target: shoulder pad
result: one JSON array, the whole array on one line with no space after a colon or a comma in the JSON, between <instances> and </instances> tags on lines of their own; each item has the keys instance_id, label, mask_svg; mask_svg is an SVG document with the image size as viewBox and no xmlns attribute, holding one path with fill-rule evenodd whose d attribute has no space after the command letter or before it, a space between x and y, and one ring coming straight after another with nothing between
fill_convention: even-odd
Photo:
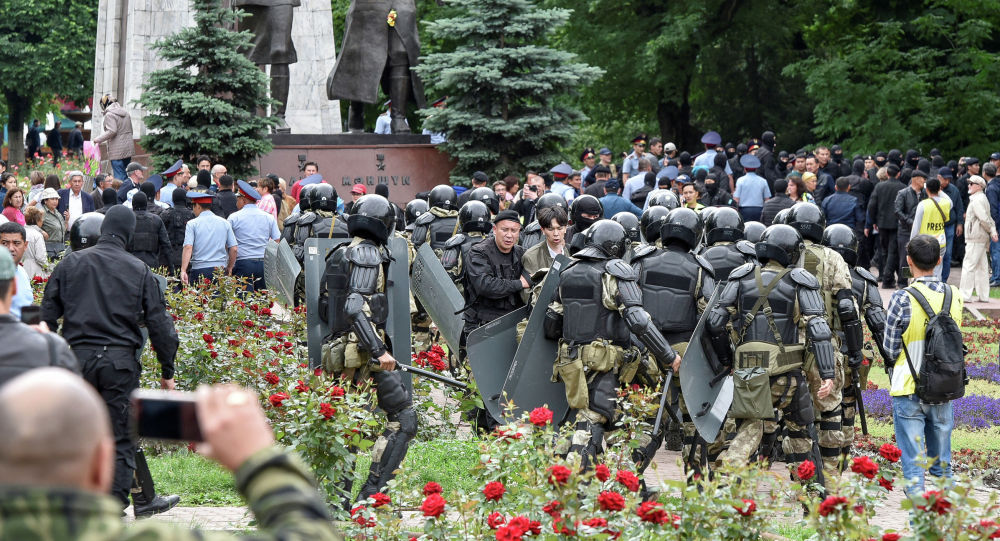
<instances>
[{"instance_id":1,"label":"shoulder pad","mask_svg":"<svg viewBox=\"0 0 1000 541\"><path fill-rule=\"evenodd\" d=\"M866 281L872 283L876 283L877 285L877 280L874 276L869 270L859 266L854 267L855 272L860 276Z\"/></svg>"},{"instance_id":2,"label":"shoulder pad","mask_svg":"<svg viewBox=\"0 0 1000 541\"><path fill-rule=\"evenodd\" d=\"M715 278L714 269L710 263L706 259L699 255L692 254L697 262L711 277Z\"/></svg>"},{"instance_id":3,"label":"shoulder pad","mask_svg":"<svg viewBox=\"0 0 1000 541\"><path fill-rule=\"evenodd\" d=\"M628 264L621 259L608 260L605 266L605 271L616 278L624 280L633 281L637 280L638 276L636 271Z\"/></svg>"},{"instance_id":4,"label":"shoulder pad","mask_svg":"<svg viewBox=\"0 0 1000 541\"><path fill-rule=\"evenodd\" d=\"M361 266L368 267L373 267L381 264L384 260L383 255L378 246L368 242L364 242L348 248L346 256L351 263Z\"/></svg>"},{"instance_id":5,"label":"shoulder pad","mask_svg":"<svg viewBox=\"0 0 1000 541\"><path fill-rule=\"evenodd\" d=\"M642 244L634 249L631 260L633 262L641 258L654 253L657 249L655 246L647 244Z\"/></svg>"},{"instance_id":6,"label":"shoulder pad","mask_svg":"<svg viewBox=\"0 0 1000 541\"><path fill-rule=\"evenodd\" d=\"M756 253L754 245L748 241L744 240L736 241L736 249L742 254L749 257L756 257Z\"/></svg>"},{"instance_id":7,"label":"shoulder pad","mask_svg":"<svg viewBox=\"0 0 1000 541\"><path fill-rule=\"evenodd\" d=\"M446 242L443 247L445 249L451 249L460 247L468 238L464 233L458 233L450 238Z\"/></svg>"},{"instance_id":8,"label":"shoulder pad","mask_svg":"<svg viewBox=\"0 0 1000 541\"><path fill-rule=\"evenodd\" d=\"M295 224L301 216L301 214L292 214L285 218L282 225L286 226ZM171 210L176 210L175 208Z\"/></svg>"},{"instance_id":9,"label":"shoulder pad","mask_svg":"<svg viewBox=\"0 0 1000 541\"><path fill-rule=\"evenodd\" d=\"M437 217L433 214L429 212L425 212L418 217L414 222L415 225L420 225L425 226L429 224L434 221Z\"/></svg>"},{"instance_id":10,"label":"shoulder pad","mask_svg":"<svg viewBox=\"0 0 1000 541\"><path fill-rule=\"evenodd\" d=\"M737 279L741 279L751 274L755 267L755 263L746 263L734 269L727 278L729 280Z\"/></svg>"},{"instance_id":11,"label":"shoulder pad","mask_svg":"<svg viewBox=\"0 0 1000 541\"><path fill-rule=\"evenodd\" d=\"M797 284L810 289L818 290L820 285L816 277L803 268L793 268L789 274L791 279Z\"/></svg>"},{"instance_id":12,"label":"shoulder pad","mask_svg":"<svg viewBox=\"0 0 1000 541\"><path fill-rule=\"evenodd\" d=\"M300 216L297 223L300 225L308 225L313 223L319 218L316 214L312 212L308 212Z\"/></svg>"}]
</instances>

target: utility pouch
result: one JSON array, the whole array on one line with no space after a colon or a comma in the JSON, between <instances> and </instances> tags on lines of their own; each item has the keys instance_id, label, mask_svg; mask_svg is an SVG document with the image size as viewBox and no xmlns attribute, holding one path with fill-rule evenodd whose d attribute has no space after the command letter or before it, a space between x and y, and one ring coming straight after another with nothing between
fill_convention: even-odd
<instances>
[{"instance_id":1,"label":"utility pouch","mask_svg":"<svg viewBox=\"0 0 1000 541\"><path fill-rule=\"evenodd\" d=\"M602 340L596 340L580 347L580 357L584 366L590 371L596 373L605 372L613 370L621 365L624 359L624 351L621 347Z\"/></svg>"},{"instance_id":2,"label":"utility pouch","mask_svg":"<svg viewBox=\"0 0 1000 541\"><path fill-rule=\"evenodd\" d=\"M580 409L587 408L589 404L589 393L586 376L582 359L578 356L571 356L571 345L562 342L559 347L559 353L553 368L552 382L562 381L564 385L568 406L573 409Z\"/></svg>"},{"instance_id":3,"label":"utility pouch","mask_svg":"<svg viewBox=\"0 0 1000 541\"><path fill-rule=\"evenodd\" d=\"M766 370L760 367L735 369L733 377L734 389L733 400L729 414L732 419L750 419L761 420L774 418L774 412L771 399L770 380Z\"/></svg>"},{"instance_id":4,"label":"utility pouch","mask_svg":"<svg viewBox=\"0 0 1000 541\"><path fill-rule=\"evenodd\" d=\"M735 369L759 367L764 369L769 376L781 375L795 369L801 368L803 363L804 345L786 345L782 347L771 343L756 341L748 341L738 346L735 351Z\"/></svg>"},{"instance_id":5,"label":"utility pouch","mask_svg":"<svg viewBox=\"0 0 1000 541\"><path fill-rule=\"evenodd\" d=\"M333 340L322 345L322 355L321 360L324 371L328 374L340 374L346 369L345 358L345 337L341 337Z\"/></svg>"}]
</instances>

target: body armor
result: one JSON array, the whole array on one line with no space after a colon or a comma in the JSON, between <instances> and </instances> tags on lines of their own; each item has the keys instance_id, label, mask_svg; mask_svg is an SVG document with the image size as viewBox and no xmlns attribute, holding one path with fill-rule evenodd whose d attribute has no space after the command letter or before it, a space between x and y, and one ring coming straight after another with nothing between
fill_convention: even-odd
<instances>
[{"instance_id":1,"label":"body armor","mask_svg":"<svg viewBox=\"0 0 1000 541\"><path fill-rule=\"evenodd\" d=\"M428 212L423 214L416 220L412 240L416 250L425 242L428 242L433 250L442 250L445 244L457 232L457 211L447 211L452 216L438 216L440 209L435 208Z\"/></svg>"},{"instance_id":2,"label":"body armor","mask_svg":"<svg viewBox=\"0 0 1000 541\"><path fill-rule=\"evenodd\" d=\"M775 344L774 334L770 328L766 316L762 310L758 311L749 326L744 329L745 318L757 302L759 295L754 275L750 273L736 281L737 295L737 316L734 320L734 327L738 333L743 333L744 341L760 341ZM768 300L776 326L784 344L796 344L799 340L799 331L794 311L798 286L791 278L790 274L786 274L768 296ZM770 269L762 269L761 275L764 283L768 284L778 272ZM731 290L731 283L723 294L722 304L727 303L728 299L726 294Z\"/></svg>"},{"instance_id":3,"label":"body armor","mask_svg":"<svg viewBox=\"0 0 1000 541\"><path fill-rule=\"evenodd\" d=\"M442 265L457 284L464 284L466 262L469 251L474 244L482 241L486 237L483 233L477 232L472 232L468 233L461 233L454 236L445 243L440 259Z\"/></svg>"},{"instance_id":4,"label":"body armor","mask_svg":"<svg viewBox=\"0 0 1000 541\"><path fill-rule=\"evenodd\" d=\"M700 255L710 264L714 271L714 275L718 281L726 281L733 270L742 265L748 262L748 257L738 247L735 243L729 242L720 242L705 249Z\"/></svg>"},{"instance_id":5,"label":"body armor","mask_svg":"<svg viewBox=\"0 0 1000 541\"><path fill-rule=\"evenodd\" d=\"M300 263L304 260L305 240L309 238L312 224L319 219L317 215L311 211L299 215L298 219L295 223L294 238L294 242L292 242L293 252Z\"/></svg>"},{"instance_id":6,"label":"body armor","mask_svg":"<svg viewBox=\"0 0 1000 541\"><path fill-rule=\"evenodd\" d=\"M315 212L317 217L316 221L312 222L310 229L308 233L308 238L350 238L347 223L347 217L343 215L339 215L334 212L319 210Z\"/></svg>"},{"instance_id":7,"label":"body armor","mask_svg":"<svg viewBox=\"0 0 1000 541\"><path fill-rule=\"evenodd\" d=\"M608 310L603 304L603 279L607 262L603 260L581 260L567 267L560 276L559 295L564 311L567 316L563 318L562 339L576 345L603 339L624 347L629 343L629 330L625 322L616 311Z\"/></svg>"},{"instance_id":8,"label":"body armor","mask_svg":"<svg viewBox=\"0 0 1000 541\"><path fill-rule=\"evenodd\" d=\"M703 297L702 292L714 290L711 268L705 260L688 252L664 249L652 251L647 255L641 257L637 255L632 264L638 274L644 307L653 320L656 326L670 343L687 342L698 321L698 298Z\"/></svg>"},{"instance_id":9,"label":"body armor","mask_svg":"<svg viewBox=\"0 0 1000 541\"><path fill-rule=\"evenodd\" d=\"M295 231L298 220L301 215L298 211L286 217L282 225L281 238L283 239L291 246L295 244Z\"/></svg>"},{"instance_id":10,"label":"body armor","mask_svg":"<svg viewBox=\"0 0 1000 541\"><path fill-rule=\"evenodd\" d=\"M325 295L321 302L321 314L326 315L330 328L328 340L336 338L351 330L356 332L362 345L369 347L371 325L383 330L388 314L388 300L385 293L384 274L390 258L385 249L367 241L340 246L329 255L323 279L325 283ZM367 302L368 313L364 313L362 305Z\"/></svg>"},{"instance_id":11,"label":"body armor","mask_svg":"<svg viewBox=\"0 0 1000 541\"><path fill-rule=\"evenodd\" d=\"M135 231L129 252L152 268L160 267L159 254L161 250L159 232L162 222L159 218L146 211L135 211L136 223Z\"/></svg>"},{"instance_id":12,"label":"body armor","mask_svg":"<svg viewBox=\"0 0 1000 541\"><path fill-rule=\"evenodd\" d=\"M526 250L541 242L544 238L540 224L536 221L533 221L521 231L520 244Z\"/></svg>"}]
</instances>

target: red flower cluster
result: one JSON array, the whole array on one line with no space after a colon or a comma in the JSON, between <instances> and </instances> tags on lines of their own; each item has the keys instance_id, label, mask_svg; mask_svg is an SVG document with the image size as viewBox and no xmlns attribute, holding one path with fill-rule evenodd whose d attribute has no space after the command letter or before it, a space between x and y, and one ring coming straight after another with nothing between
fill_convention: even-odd
<instances>
[{"instance_id":1,"label":"red flower cluster","mask_svg":"<svg viewBox=\"0 0 1000 541\"><path fill-rule=\"evenodd\" d=\"M1000 525L992 519L981 519L978 525L972 527L969 529L983 536L988 536L987 539L1000 539Z\"/></svg>"},{"instance_id":2,"label":"red flower cluster","mask_svg":"<svg viewBox=\"0 0 1000 541\"><path fill-rule=\"evenodd\" d=\"M560 465L553 465L548 468L548 483L554 485L563 485L567 482L571 472L567 467Z\"/></svg>"},{"instance_id":3,"label":"red flower cluster","mask_svg":"<svg viewBox=\"0 0 1000 541\"><path fill-rule=\"evenodd\" d=\"M879 454L884 458L890 462L895 463L899 461L901 457L901 450L893 444L889 443L884 443L879 449Z\"/></svg>"},{"instance_id":4,"label":"red flower cluster","mask_svg":"<svg viewBox=\"0 0 1000 541\"><path fill-rule=\"evenodd\" d=\"M543 511L547 514L551 516L557 516L562 508L562 503L556 500L552 500L547 504L543 507Z\"/></svg>"},{"instance_id":5,"label":"red flower cluster","mask_svg":"<svg viewBox=\"0 0 1000 541\"><path fill-rule=\"evenodd\" d=\"M202 312L198 312L194 315L194 319L198 321L203 321L205 316L204 315Z\"/></svg>"},{"instance_id":6,"label":"red flower cluster","mask_svg":"<svg viewBox=\"0 0 1000 541\"><path fill-rule=\"evenodd\" d=\"M430 351L423 351L413 357L413 361L417 366L422 367L430 366L433 369L437 371L445 371L448 367L447 363L443 360L444 351L439 346L435 345Z\"/></svg>"},{"instance_id":7,"label":"red flower cluster","mask_svg":"<svg viewBox=\"0 0 1000 541\"><path fill-rule=\"evenodd\" d=\"M932 490L924 493L923 498L927 500L927 505L918 505L917 508L923 511L931 511L941 515L948 513L952 505L944 496L940 491Z\"/></svg>"},{"instance_id":8,"label":"red flower cluster","mask_svg":"<svg viewBox=\"0 0 1000 541\"><path fill-rule=\"evenodd\" d=\"M330 395L335 399L339 399L344 397L346 392L342 387L334 385L331 389Z\"/></svg>"},{"instance_id":9,"label":"red flower cluster","mask_svg":"<svg viewBox=\"0 0 1000 541\"><path fill-rule=\"evenodd\" d=\"M553 418L553 412L545 407L537 407L530 412L529 419L532 424L539 427L543 427L551 422Z\"/></svg>"},{"instance_id":10,"label":"red flower cluster","mask_svg":"<svg viewBox=\"0 0 1000 541\"><path fill-rule=\"evenodd\" d=\"M511 533L515 534L518 538L526 534L538 535L541 531L541 525L539 521L531 520L524 516L515 516L509 520L506 527L511 529Z\"/></svg>"},{"instance_id":11,"label":"red flower cluster","mask_svg":"<svg viewBox=\"0 0 1000 541\"><path fill-rule=\"evenodd\" d=\"M297 385L294 387L296 391L300 393L304 393L309 391L309 386L303 382L303 380L299 379L301 380L297 380Z\"/></svg>"},{"instance_id":12,"label":"red flower cluster","mask_svg":"<svg viewBox=\"0 0 1000 541\"><path fill-rule=\"evenodd\" d=\"M319 412L323 415L325 419L330 419L336 414L337 410L331 405L328 403L324 402L320 404Z\"/></svg>"},{"instance_id":13,"label":"red flower cluster","mask_svg":"<svg viewBox=\"0 0 1000 541\"><path fill-rule=\"evenodd\" d=\"M243 326L248 328L252 328L256 325L250 320L246 320L242 321L242 323Z\"/></svg>"},{"instance_id":14,"label":"red flower cluster","mask_svg":"<svg viewBox=\"0 0 1000 541\"><path fill-rule=\"evenodd\" d=\"M843 506L847 505L848 501L846 497L836 496L829 496L819 505L818 511L821 516L827 516L831 513L837 510Z\"/></svg>"},{"instance_id":15,"label":"red flower cluster","mask_svg":"<svg viewBox=\"0 0 1000 541\"><path fill-rule=\"evenodd\" d=\"M267 383L271 385L275 385L279 383L280 379L278 375L269 371L264 374L264 379Z\"/></svg>"},{"instance_id":16,"label":"red flower cluster","mask_svg":"<svg viewBox=\"0 0 1000 541\"><path fill-rule=\"evenodd\" d=\"M425 486L423 489L423 493L425 496L429 496L432 494L441 494L443 490L440 484L432 481L425 484Z\"/></svg>"},{"instance_id":17,"label":"red flower cluster","mask_svg":"<svg viewBox=\"0 0 1000 541\"><path fill-rule=\"evenodd\" d=\"M486 484L483 490L483 493L487 501L499 501L505 493L505 487L503 483L499 481L494 481Z\"/></svg>"},{"instance_id":18,"label":"red flower cluster","mask_svg":"<svg viewBox=\"0 0 1000 541\"><path fill-rule=\"evenodd\" d=\"M283 405L282 402L291 396L284 392L278 392L270 395L269 400L270 404L275 407L280 407Z\"/></svg>"},{"instance_id":19,"label":"red flower cluster","mask_svg":"<svg viewBox=\"0 0 1000 541\"><path fill-rule=\"evenodd\" d=\"M889 533L882 534L881 541L899 541L902 537L900 534L891 532Z\"/></svg>"},{"instance_id":20,"label":"red flower cluster","mask_svg":"<svg viewBox=\"0 0 1000 541\"><path fill-rule=\"evenodd\" d=\"M202 336L203 340L208 344L212 344L214 341L214 337L208 333L204 333Z\"/></svg>"},{"instance_id":21,"label":"red flower cluster","mask_svg":"<svg viewBox=\"0 0 1000 541\"><path fill-rule=\"evenodd\" d=\"M602 491L598 497L598 503L602 510L607 511L620 511L624 509L624 503L625 505L624 497L619 493L611 491Z\"/></svg>"},{"instance_id":22,"label":"red flower cluster","mask_svg":"<svg viewBox=\"0 0 1000 541\"><path fill-rule=\"evenodd\" d=\"M506 519L503 514L497 511L493 511L487 518L487 523L490 528L495 530L506 522Z\"/></svg>"},{"instance_id":23,"label":"red flower cluster","mask_svg":"<svg viewBox=\"0 0 1000 541\"><path fill-rule=\"evenodd\" d=\"M800 463L796 469L796 473L799 479L805 481L811 479L815 474L815 464L811 461L806 460Z\"/></svg>"},{"instance_id":24,"label":"red flower cluster","mask_svg":"<svg viewBox=\"0 0 1000 541\"><path fill-rule=\"evenodd\" d=\"M375 526L376 522L374 517L365 518L361 513L366 510L366 506L361 505L352 509L351 514L354 522L364 528L370 528Z\"/></svg>"},{"instance_id":25,"label":"red flower cluster","mask_svg":"<svg viewBox=\"0 0 1000 541\"><path fill-rule=\"evenodd\" d=\"M671 519L664 509L661 503L653 501L645 501L636 510L636 514L640 517L641 521L661 525L665 524Z\"/></svg>"},{"instance_id":26,"label":"red flower cluster","mask_svg":"<svg viewBox=\"0 0 1000 541\"><path fill-rule=\"evenodd\" d=\"M438 493L433 493L426 497L421 506L421 510L424 517L438 517L442 514L447 503L445 499Z\"/></svg>"},{"instance_id":27,"label":"red flower cluster","mask_svg":"<svg viewBox=\"0 0 1000 541\"><path fill-rule=\"evenodd\" d=\"M740 515L748 517L752 515L756 510L756 505L754 499L742 499L743 506L733 506L737 511Z\"/></svg>"},{"instance_id":28,"label":"red flower cluster","mask_svg":"<svg viewBox=\"0 0 1000 541\"><path fill-rule=\"evenodd\" d=\"M619 470L616 475L616 481L622 484L631 492L636 492L639 490L640 484L639 480L635 474L626 470Z\"/></svg>"},{"instance_id":29,"label":"red flower cluster","mask_svg":"<svg viewBox=\"0 0 1000 541\"><path fill-rule=\"evenodd\" d=\"M878 481L879 485L886 489L886 490L891 492L893 489L892 479L886 479L882 477L880 477Z\"/></svg>"},{"instance_id":30,"label":"red flower cluster","mask_svg":"<svg viewBox=\"0 0 1000 541\"><path fill-rule=\"evenodd\" d=\"M380 507L391 503L391 500L389 496L381 492L377 492L370 497L374 500L373 507Z\"/></svg>"},{"instance_id":31,"label":"red flower cluster","mask_svg":"<svg viewBox=\"0 0 1000 541\"><path fill-rule=\"evenodd\" d=\"M878 466L867 456L853 457L851 468L852 472L862 475L868 479L873 479L879 470Z\"/></svg>"},{"instance_id":32,"label":"red flower cluster","mask_svg":"<svg viewBox=\"0 0 1000 541\"><path fill-rule=\"evenodd\" d=\"M607 481L610 477L610 470L606 465L602 464L598 464L595 468L595 475L598 480L602 482Z\"/></svg>"}]
</instances>

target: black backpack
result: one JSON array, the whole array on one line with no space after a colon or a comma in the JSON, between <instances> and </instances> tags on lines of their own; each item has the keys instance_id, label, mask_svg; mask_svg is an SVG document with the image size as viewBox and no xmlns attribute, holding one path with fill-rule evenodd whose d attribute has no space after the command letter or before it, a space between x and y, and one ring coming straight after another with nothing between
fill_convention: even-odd
<instances>
[{"instance_id":1,"label":"black backpack","mask_svg":"<svg viewBox=\"0 0 1000 541\"><path fill-rule=\"evenodd\" d=\"M918 376L905 345L903 348L909 368L915 380L917 397L922 401L931 404L948 402L963 397L968 380L964 362L965 348L961 331L950 313L953 291L952 286L946 286L941 312L935 313L923 295L912 286L905 289L915 299L929 318L926 328L924 343L924 354Z\"/></svg>"}]
</instances>

